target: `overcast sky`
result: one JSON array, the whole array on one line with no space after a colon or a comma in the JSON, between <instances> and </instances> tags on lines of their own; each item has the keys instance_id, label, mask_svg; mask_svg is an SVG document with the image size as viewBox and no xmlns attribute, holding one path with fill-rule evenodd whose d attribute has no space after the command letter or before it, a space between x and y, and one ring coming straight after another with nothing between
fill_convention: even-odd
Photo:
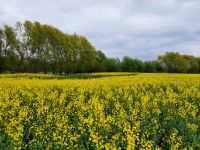
<instances>
[{"instance_id":1,"label":"overcast sky","mask_svg":"<svg viewBox=\"0 0 200 150\"><path fill-rule=\"evenodd\" d=\"M184 54L191 54L196 56L200 56L200 0L0 0L0 24L6 23L7 24L14 25L18 21L30 20L52 25L67 33L76 33L86 36L96 49L101 49L108 57L117 57L122 58L124 55L145 60L150 60L155 59L158 55L162 55L167 51L175 51Z\"/></svg>"}]
</instances>

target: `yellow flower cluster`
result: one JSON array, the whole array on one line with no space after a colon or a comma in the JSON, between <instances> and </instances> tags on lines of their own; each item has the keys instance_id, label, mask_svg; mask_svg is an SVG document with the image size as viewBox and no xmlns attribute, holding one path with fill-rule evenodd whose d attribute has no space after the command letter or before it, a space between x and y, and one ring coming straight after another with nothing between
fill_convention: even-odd
<instances>
[{"instance_id":1,"label":"yellow flower cluster","mask_svg":"<svg viewBox=\"0 0 200 150\"><path fill-rule=\"evenodd\" d=\"M114 149L125 149L129 150L136 149L200 149L200 75L170 74L137 74L137 75L114 73L106 75L106 73L94 74L95 75L107 76L105 77L90 79L67 79L59 80L52 75L36 75L32 74L14 75L0 75L0 149L105 149L109 150Z\"/></svg>"}]
</instances>

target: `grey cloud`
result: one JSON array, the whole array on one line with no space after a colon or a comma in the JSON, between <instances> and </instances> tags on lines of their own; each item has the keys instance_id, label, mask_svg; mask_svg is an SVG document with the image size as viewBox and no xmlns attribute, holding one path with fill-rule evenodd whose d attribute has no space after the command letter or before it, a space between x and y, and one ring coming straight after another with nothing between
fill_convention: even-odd
<instances>
[{"instance_id":1,"label":"grey cloud","mask_svg":"<svg viewBox=\"0 0 200 150\"><path fill-rule=\"evenodd\" d=\"M167 51L176 51L182 53L186 53L200 56L200 19L199 15L200 11L200 0L168 0L166 1L156 0L103 0L99 1L95 0L36 0L0 0L1 4L0 9L0 24L4 23L13 24L17 21L31 20L53 25L59 28L66 33L77 33L86 36L93 44L97 49L101 49L110 57L117 57L121 58L126 55L146 60L154 59L158 55L164 54Z\"/></svg>"}]
</instances>

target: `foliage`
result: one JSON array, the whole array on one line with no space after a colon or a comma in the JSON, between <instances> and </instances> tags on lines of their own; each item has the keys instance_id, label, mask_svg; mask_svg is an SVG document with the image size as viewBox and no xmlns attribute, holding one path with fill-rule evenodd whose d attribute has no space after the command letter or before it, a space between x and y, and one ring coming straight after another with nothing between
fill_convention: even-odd
<instances>
[{"instance_id":1,"label":"foliage","mask_svg":"<svg viewBox=\"0 0 200 150\"><path fill-rule=\"evenodd\" d=\"M121 71L128 72L159 72L182 73L200 73L200 57L196 57L188 55L181 55L178 53L171 52L167 52L165 55L159 56L157 60L153 61L142 61L138 59L134 59L127 56L125 56L121 62L119 58L107 58L105 54L100 50L97 51L93 45L84 37L80 35L75 34L69 35L50 25L43 24L36 22L25 21L24 23L17 22L14 28L5 24L0 30L0 73L8 71L12 73L41 73L41 72L45 73L49 72L62 74L79 73L104 72L117 72Z\"/></svg>"},{"instance_id":2,"label":"foliage","mask_svg":"<svg viewBox=\"0 0 200 150\"><path fill-rule=\"evenodd\" d=\"M122 71L135 72L143 72L144 70L144 66L143 62L137 59L133 59L129 57L125 56L123 59L122 63L121 64Z\"/></svg>"},{"instance_id":3,"label":"foliage","mask_svg":"<svg viewBox=\"0 0 200 150\"><path fill-rule=\"evenodd\" d=\"M116 72L120 71L120 60L118 59L112 58L108 58L103 62L103 66L104 65L106 70L104 71L111 72Z\"/></svg>"},{"instance_id":4,"label":"foliage","mask_svg":"<svg viewBox=\"0 0 200 150\"><path fill-rule=\"evenodd\" d=\"M63 72L67 73L86 72L91 72L96 60L96 50L88 40L84 37L76 34L70 35L64 33L58 29L52 26L48 25L44 25L38 22L25 21L25 23L17 22L15 28L5 25L0 31L0 58L2 62L0 68L0 72L6 71L17 72L31 72L35 73L42 72L46 73L49 72L58 73L62 74Z\"/></svg>"}]
</instances>

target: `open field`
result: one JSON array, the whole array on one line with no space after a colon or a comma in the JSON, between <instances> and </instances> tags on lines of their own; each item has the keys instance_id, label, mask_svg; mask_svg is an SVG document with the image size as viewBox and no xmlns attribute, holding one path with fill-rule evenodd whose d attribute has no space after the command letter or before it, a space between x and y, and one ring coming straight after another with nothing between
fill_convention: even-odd
<instances>
[{"instance_id":1,"label":"open field","mask_svg":"<svg viewBox=\"0 0 200 150\"><path fill-rule=\"evenodd\" d=\"M150 74L128 73L97 73L95 74L63 75L64 76L55 75L27 74L0 75L0 148L7 149L104 149L196 149L200 149L200 74Z\"/></svg>"}]
</instances>

